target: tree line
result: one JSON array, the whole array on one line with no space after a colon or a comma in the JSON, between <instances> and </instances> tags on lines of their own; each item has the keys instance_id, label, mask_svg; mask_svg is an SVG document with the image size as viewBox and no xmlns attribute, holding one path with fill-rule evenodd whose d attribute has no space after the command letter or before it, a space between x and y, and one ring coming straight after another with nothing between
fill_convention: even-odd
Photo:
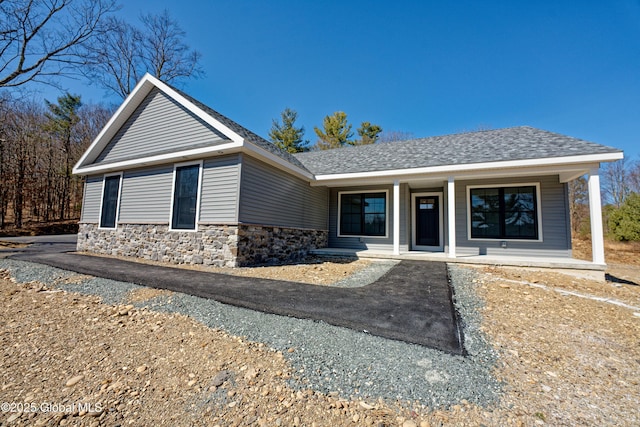
<instances>
[{"instance_id":1,"label":"tree line","mask_svg":"<svg viewBox=\"0 0 640 427\"><path fill-rule=\"evenodd\" d=\"M200 54L185 43L185 32L166 10L159 14L142 14L135 25L113 15L119 9L114 0L50 0L46 1L18 0L0 1L0 229L11 224L20 229L26 221L49 221L79 218L82 199L82 179L72 175L72 168L111 116L115 108L102 105L83 105L80 96L66 93L53 102L33 99L34 85L43 84L59 88L63 78L82 78L123 99L131 92L144 73L148 72L169 83L204 74L199 64Z\"/></svg>"},{"instance_id":2,"label":"tree line","mask_svg":"<svg viewBox=\"0 0 640 427\"><path fill-rule=\"evenodd\" d=\"M119 9L114 0L18 0L0 1L0 229L13 221L18 228L28 219L47 221L79 217L82 194L82 181L70 173L72 167L112 114L113 108L100 105L83 105L79 96L66 93L54 103L30 99L22 90L40 82L60 88L60 79L67 77L82 78L124 99L146 71L170 84L205 75L200 66L201 54L185 44L185 32L166 10L159 14L142 14L134 24L113 15ZM268 136L274 144L292 153L410 139L414 135L401 131L385 131L378 125L364 121L354 131L345 112L338 111L324 117L322 125L313 129L317 138L314 144L304 138L305 128L296 124L297 112L287 107L272 125ZM640 240L640 162L620 161L603 166L603 197L606 234L620 240ZM583 177L570 182L569 189L573 231L578 234L589 234L587 180Z\"/></svg>"},{"instance_id":3,"label":"tree line","mask_svg":"<svg viewBox=\"0 0 640 427\"><path fill-rule=\"evenodd\" d=\"M602 167L601 174L602 179L603 221L605 235L612 239L622 241L640 241L640 161L622 159L616 162L608 163ZM590 234L590 228L587 177L580 177L569 183L570 212L573 234L587 238Z\"/></svg>"},{"instance_id":4,"label":"tree line","mask_svg":"<svg viewBox=\"0 0 640 427\"><path fill-rule=\"evenodd\" d=\"M46 100L44 104L5 97L0 100L0 180L0 228L5 228L10 221L16 228L21 228L26 220L44 222L79 218L82 199L82 179L72 174L72 167L112 114L112 109L99 105L82 105L80 97L66 94L53 103Z\"/></svg>"}]
</instances>

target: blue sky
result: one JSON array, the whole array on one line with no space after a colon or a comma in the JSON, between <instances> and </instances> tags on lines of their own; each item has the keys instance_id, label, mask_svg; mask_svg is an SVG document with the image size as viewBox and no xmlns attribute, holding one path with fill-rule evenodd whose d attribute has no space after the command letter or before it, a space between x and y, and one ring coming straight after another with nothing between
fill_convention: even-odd
<instances>
[{"instance_id":1,"label":"blue sky","mask_svg":"<svg viewBox=\"0 0 640 427\"><path fill-rule=\"evenodd\" d=\"M266 138L272 120L287 106L299 112L298 124L306 126L306 138L315 141L314 126L320 126L323 117L338 110L345 111L355 128L363 121L370 121L390 130L410 132L417 137L445 134L479 129L529 125L624 149L627 157L640 160L640 0L579 1L321 1L209 1L127 0L118 14L134 20L140 13L157 12L167 8L187 32L187 42L202 53L205 77L187 82L181 87L191 95ZM119 102L117 98L105 98L102 89L68 82L69 89L82 95L85 101Z\"/></svg>"}]
</instances>

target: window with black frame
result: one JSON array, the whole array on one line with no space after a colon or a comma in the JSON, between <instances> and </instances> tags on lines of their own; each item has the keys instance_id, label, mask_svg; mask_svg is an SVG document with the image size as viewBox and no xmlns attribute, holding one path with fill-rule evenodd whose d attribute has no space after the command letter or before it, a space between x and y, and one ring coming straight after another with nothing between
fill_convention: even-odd
<instances>
[{"instance_id":1,"label":"window with black frame","mask_svg":"<svg viewBox=\"0 0 640 427\"><path fill-rule=\"evenodd\" d=\"M539 239L538 230L537 199L536 186L515 186L511 187L479 188L470 188L471 226L471 238L500 239L514 239L535 240Z\"/></svg>"},{"instance_id":2,"label":"window with black frame","mask_svg":"<svg viewBox=\"0 0 640 427\"><path fill-rule=\"evenodd\" d=\"M112 175L104 178L104 182L102 203L100 219L100 228L115 228L116 224L118 201L121 176L119 175Z\"/></svg>"},{"instance_id":3,"label":"window with black frame","mask_svg":"<svg viewBox=\"0 0 640 427\"><path fill-rule=\"evenodd\" d=\"M340 193L340 235L357 236L386 236L386 193Z\"/></svg>"},{"instance_id":4,"label":"window with black frame","mask_svg":"<svg viewBox=\"0 0 640 427\"><path fill-rule=\"evenodd\" d=\"M179 229L194 230L196 223L197 201L200 165L192 165L176 167L175 174L175 182L173 206L172 217L172 229Z\"/></svg>"}]
</instances>

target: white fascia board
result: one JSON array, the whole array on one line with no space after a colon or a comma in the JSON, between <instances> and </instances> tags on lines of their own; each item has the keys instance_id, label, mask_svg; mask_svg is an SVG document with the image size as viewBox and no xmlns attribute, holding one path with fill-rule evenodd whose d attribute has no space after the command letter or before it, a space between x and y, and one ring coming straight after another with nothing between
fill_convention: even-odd
<instances>
[{"instance_id":1,"label":"white fascia board","mask_svg":"<svg viewBox=\"0 0 640 427\"><path fill-rule=\"evenodd\" d=\"M95 165L84 167L74 167L73 173L80 175L88 175L96 173L105 173L111 171L117 171L141 167L200 159L216 155L231 154L241 151L242 143L233 142L230 143L207 147L146 157L133 159L112 163Z\"/></svg>"},{"instance_id":2,"label":"white fascia board","mask_svg":"<svg viewBox=\"0 0 640 427\"><path fill-rule=\"evenodd\" d=\"M155 87L156 87L198 117L219 131L235 143L241 144L244 142L244 138L211 116L173 89L158 79L146 73L134 89L117 110L76 164L73 169L73 173L84 173L78 171L83 171L91 168L83 168L82 165L94 161L110 141L151 91ZM140 159L136 161L142 162L146 159Z\"/></svg>"},{"instance_id":3,"label":"white fascia board","mask_svg":"<svg viewBox=\"0 0 640 427\"><path fill-rule=\"evenodd\" d=\"M541 158L521 160L451 165L419 168L401 169L380 171L337 174L316 175L314 185L325 185L334 184L340 181L348 181L360 179L391 179L395 178L408 179L426 175L447 175L474 172L486 171L494 169L506 169L529 168L535 174L535 168L583 164L615 161L623 158L623 152L595 154L590 155L558 157L550 158Z\"/></svg>"},{"instance_id":4,"label":"white fascia board","mask_svg":"<svg viewBox=\"0 0 640 427\"><path fill-rule=\"evenodd\" d=\"M182 95L158 79L148 74L146 76L148 79L163 92L172 98L191 112L210 125L222 133L234 142L240 143L244 142L244 138L228 127L210 115L194 104Z\"/></svg>"},{"instance_id":5,"label":"white fascia board","mask_svg":"<svg viewBox=\"0 0 640 427\"><path fill-rule=\"evenodd\" d=\"M262 148L248 141L243 144L243 151L248 154L258 158L275 167L293 174L312 183L315 177L309 172L296 166L265 149Z\"/></svg>"}]
</instances>

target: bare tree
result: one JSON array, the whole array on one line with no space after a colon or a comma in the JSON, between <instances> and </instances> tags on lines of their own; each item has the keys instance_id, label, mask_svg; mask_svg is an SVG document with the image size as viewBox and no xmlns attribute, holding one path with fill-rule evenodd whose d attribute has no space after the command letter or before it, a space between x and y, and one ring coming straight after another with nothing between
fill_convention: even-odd
<instances>
[{"instance_id":1,"label":"bare tree","mask_svg":"<svg viewBox=\"0 0 640 427\"><path fill-rule=\"evenodd\" d=\"M573 234L584 234L588 229L587 225L589 220L589 206L587 182L586 178L583 176L568 182L569 209L570 208L571 225Z\"/></svg>"},{"instance_id":2,"label":"bare tree","mask_svg":"<svg viewBox=\"0 0 640 427\"><path fill-rule=\"evenodd\" d=\"M10 100L7 93L2 93L0 100L0 227L4 229L8 210L8 206L10 198L10 190L11 188L9 184L10 172L7 162L8 158L8 151L9 145L7 140L8 136L7 128L6 124L8 123L10 111Z\"/></svg>"},{"instance_id":3,"label":"bare tree","mask_svg":"<svg viewBox=\"0 0 640 427\"><path fill-rule=\"evenodd\" d=\"M83 74L92 82L124 98L131 92L144 73L144 68L141 62L141 53L142 33L122 19L111 16L104 24L109 30L104 32L104 36L98 41L88 47L89 66L82 69Z\"/></svg>"},{"instance_id":4,"label":"bare tree","mask_svg":"<svg viewBox=\"0 0 640 427\"><path fill-rule=\"evenodd\" d=\"M165 9L162 14L156 15L149 14L141 17L143 25L144 36L142 40L143 56L144 62L148 64L149 72L155 76L167 82L182 78L197 77L203 73L199 65L201 55L198 51L192 50L185 44L184 39L186 35L177 21L170 17L169 12Z\"/></svg>"},{"instance_id":5,"label":"bare tree","mask_svg":"<svg viewBox=\"0 0 640 427\"><path fill-rule=\"evenodd\" d=\"M640 161L634 161L629 168L628 179L628 183L630 191L640 194Z\"/></svg>"},{"instance_id":6,"label":"bare tree","mask_svg":"<svg viewBox=\"0 0 640 427\"><path fill-rule=\"evenodd\" d=\"M392 130L390 131L384 131L380 134L379 138L379 142L382 143L401 141L413 139L416 138L412 132L400 131L396 131Z\"/></svg>"},{"instance_id":7,"label":"bare tree","mask_svg":"<svg viewBox=\"0 0 640 427\"><path fill-rule=\"evenodd\" d=\"M40 103L23 99L11 98L6 91L0 99L0 229L12 223L18 228L32 221L49 221L53 219L74 219L79 217L82 198L82 179L69 173L71 166L79 158L112 114L113 108L96 105L79 106L79 98L68 95L59 98L57 104L47 103L47 111Z\"/></svg>"},{"instance_id":8,"label":"bare tree","mask_svg":"<svg viewBox=\"0 0 640 427\"><path fill-rule=\"evenodd\" d=\"M30 189L35 178L34 167L37 158L36 149L40 144L42 137L43 121L44 117L41 109L36 103L26 103L18 104L14 103L6 117L7 121L3 125L3 132L6 136L7 147L6 158L6 166L8 170L7 181L2 185L11 185L13 194L12 205L14 224L18 227L22 227L28 199L25 197Z\"/></svg>"},{"instance_id":9,"label":"bare tree","mask_svg":"<svg viewBox=\"0 0 640 427\"><path fill-rule=\"evenodd\" d=\"M0 0L0 87L16 87L32 81L51 83L51 77L73 74L78 66L85 63L85 56L78 50L81 46L91 42L99 32L99 24L104 16L115 10L114 0Z\"/></svg>"},{"instance_id":10,"label":"bare tree","mask_svg":"<svg viewBox=\"0 0 640 427\"><path fill-rule=\"evenodd\" d=\"M615 162L609 163L602 168L603 186L603 194L606 201L612 204L617 208L621 206L630 192L627 166L624 158Z\"/></svg>"},{"instance_id":11,"label":"bare tree","mask_svg":"<svg viewBox=\"0 0 640 427\"><path fill-rule=\"evenodd\" d=\"M105 22L106 35L89 47L88 56L92 65L83 69L84 74L91 80L106 89L124 98L130 93L143 75L147 72L169 83L185 78L202 76L203 72L199 64L201 53L191 49L184 41L186 34L181 28L178 22L170 17L167 10L158 15L143 15L140 19L142 27L138 28L121 19L112 18Z\"/></svg>"}]
</instances>

